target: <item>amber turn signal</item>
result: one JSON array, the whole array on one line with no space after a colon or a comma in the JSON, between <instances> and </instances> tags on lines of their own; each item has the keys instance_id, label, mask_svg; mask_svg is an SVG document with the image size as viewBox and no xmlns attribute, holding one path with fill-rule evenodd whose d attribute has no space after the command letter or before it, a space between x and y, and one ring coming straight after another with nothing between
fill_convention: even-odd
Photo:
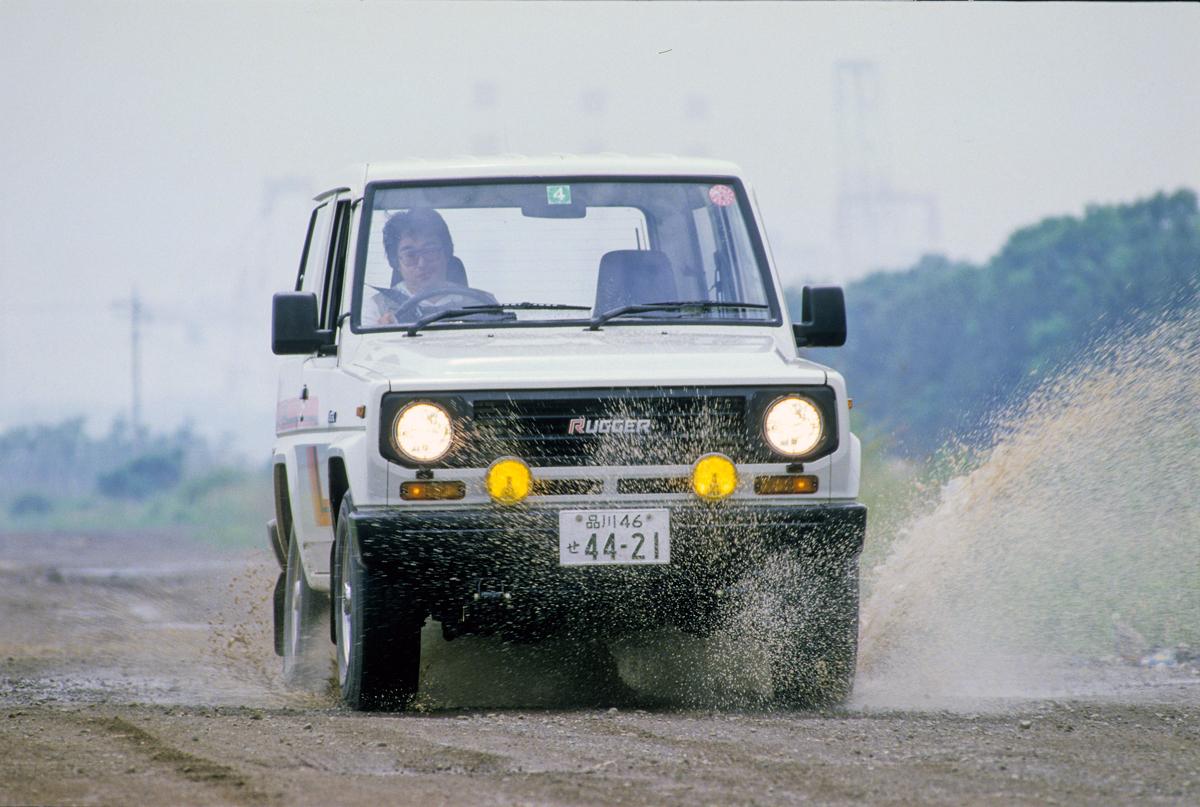
<instances>
[{"instance_id":1,"label":"amber turn signal","mask_svg":"<svg viewBox=\"0 0 1200 807\"><path fill-rule=\"evenodd\" d=\"M818 489L818 477L811 475L774 475L772 476L757 476L754 481L754 490L756 494L764 495L807 494L816 493Z\"/></svg>"},{"instance_id":2,"label":"amber turn signal","mask_svg":"<svg viewBox=\"0 0 1200 807\"><path fill-rule=\"evenodd\" d=\"M460 481L410 481L402 483L400 490L400 495L403 500L445 500L462 499L465 495L465 484Z\"/></svg>"}]
</instances>

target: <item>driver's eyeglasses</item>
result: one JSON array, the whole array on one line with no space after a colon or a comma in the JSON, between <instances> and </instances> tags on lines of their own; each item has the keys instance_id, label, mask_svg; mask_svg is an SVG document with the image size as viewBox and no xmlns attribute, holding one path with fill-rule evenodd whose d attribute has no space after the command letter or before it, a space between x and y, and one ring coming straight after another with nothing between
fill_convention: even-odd
<instances>
[{"instance_id":1,"label":"driver's eyeglasses","mask_svg":"<svg viewBox=\"0 0 1200 807\"><path fill-rule=\"evenodd\" d=\"M417 248L410 248L401 250L397 253L400 263L407 266L416 266L421 260L430 261L442 256L444 253L443 247L439 245L432 245L427 247Z\"/></svg>"}]
</instances>

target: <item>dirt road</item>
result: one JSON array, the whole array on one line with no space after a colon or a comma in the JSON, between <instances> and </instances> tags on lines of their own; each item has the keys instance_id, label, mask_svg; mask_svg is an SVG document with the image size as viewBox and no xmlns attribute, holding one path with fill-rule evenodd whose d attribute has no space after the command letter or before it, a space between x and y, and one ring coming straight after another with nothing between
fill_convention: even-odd
<instances>
[{"instance_id":1,"label":"dirt road","mask_svg":"<svg viewBox=\"0 0 1200 807\"><path fill-rule=\"evenodd\" d=\"M275 572L266 553L227 556L165 534L0 537L0 804L616 804L920 803L925 804L1200 803L1200 680L1194 669L1146 670L1103 665L1080 672L1095 683L1082 695L976 704L952 712L850 707L826 713L782 713L713 703L683 708L649 697L612 708L594 695L593 680L562 648L510 648L476 639L445 644L431 632L427 639L426 697L415 714L359 714L340 709L327 693L291 693L280 684L270 647L268 599Z\"/></svg>"}]
</instances>

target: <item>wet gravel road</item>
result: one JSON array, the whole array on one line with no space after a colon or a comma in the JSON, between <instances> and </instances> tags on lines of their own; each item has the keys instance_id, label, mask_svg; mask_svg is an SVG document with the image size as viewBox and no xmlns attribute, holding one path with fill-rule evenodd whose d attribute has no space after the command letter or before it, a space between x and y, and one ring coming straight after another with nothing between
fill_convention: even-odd
<instances>
[{"instance_id":1,"label":"wet gravel road","mask_svg":"<svg viewBox=\"0 0 1200 807\"><path fill-rule=\"evenodd\" d=\"M425 674L431 695L414 714L359 714L340 709L327 693L296 693L282 687L270 647L268 599L275 572L266 553L224 555L168 535L0 535L0 804L463 804L780 804L784 803L1057 804L1200 803L1200 681L1194 669L1148 670L1100 665L1080 673L1095 683L1078 694L1048 699L960 704L951 712L855 706L827 713L732 709L719 702L683 709L653 698L612 707L592 696L590 675L559 653L468 641L433 647Z\"/></svg>"}]
</instances>

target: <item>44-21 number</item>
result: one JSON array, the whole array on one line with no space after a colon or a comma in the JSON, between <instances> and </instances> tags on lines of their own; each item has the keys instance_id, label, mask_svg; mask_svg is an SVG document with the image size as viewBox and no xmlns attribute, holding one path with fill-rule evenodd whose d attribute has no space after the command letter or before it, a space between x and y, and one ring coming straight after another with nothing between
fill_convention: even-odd
<instances>
[{"instance_id":1,"label":"44-21 number","mask_svg":"<svg viewBox=\"0 0 1200 807\"><path fill-rule=\"evenodd\" d=\"M600 555L604 555L615 561L617 557L616 533L609 533L601 546L599 534L592 532L583 552L594 560L599 560ZM631 555L631 560L647 560L643 552L648 538L643 532L635 532L630 535L630 540L636 542ZM649 538L652 544L652 560L659 560L659 534L656 530Z\"/></svg>"}]
</instances>

